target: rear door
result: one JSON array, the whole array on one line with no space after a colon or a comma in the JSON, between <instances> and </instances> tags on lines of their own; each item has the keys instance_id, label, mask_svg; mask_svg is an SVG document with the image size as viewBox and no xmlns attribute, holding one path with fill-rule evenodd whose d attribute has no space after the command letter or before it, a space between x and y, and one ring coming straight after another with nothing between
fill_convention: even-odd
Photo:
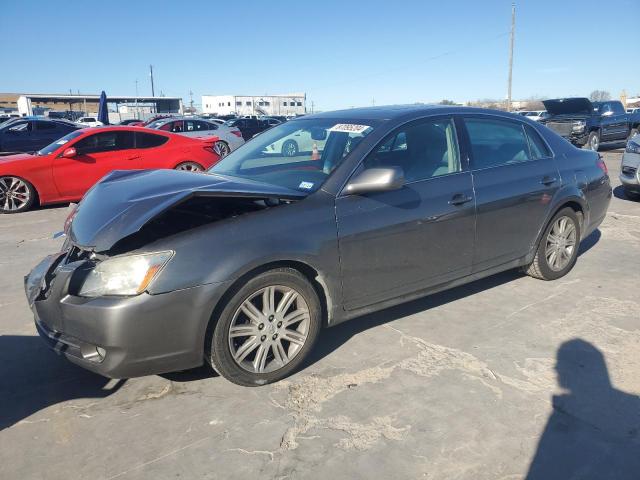
<instances>
[{"instance_id":1,"label":"rear door","mask_svg":"<svg viewBox=\"0 0 640 480\"><path fill-rule=\"evenodd\" d=\"M458 148L455 124L450 117L432 118L415 121L397 129L384 139L364 161L360 168L399 166L404 171L406 183L402 189L392 191L340 196L335 200L345 308L350 310L419 291L427 287L469 274L471 270L474 238L475 208L472 179Z\"/></svg>"},{"instance_id":2,"label":"rear door","mask_svg":"<svg viewBox=\"0 0 640 480\"><path fill-rule=\"evenodd\" d=\"M52 143L66 134L58 123L54 122L38 121L34 122L35 131L33 144L36 151Z\"/></svg>"},{"instance_id":3,"label":"rear door","mask_svg":"<svg viewBox=\"0 0 640 480\"><path fill-rule=\"evenodd\" d=\"M612 140L626 140L629 134L629 126L628 117L623 106L621 102L617 101L612 101L614 102L610 102L612 113L613 111L612 120L612 133L613 137Z\"/></svg>"},{"instance_id":4,"label":"rear door","mask_svg":"<svg viewBox=\"0 0 640 480\"><path fill-rule=\"evenodd\" d=\"M551 150L532 127L522 122L486 115L464 117L470 150L471 164L477 209L476 234L473 271L477 272L513 261L529 253L549 212L551 199L562 183Z\"/></svg>"},{"instance_id":5,"label":"rear door","mask_svg":"<svg viewBox=\"0 0 640 480\"><path fill-rule=\"evenodd\" d=\"M173 168L177 162L177 159L173 158L163 146L169 141L169 137L148 132L135 132L135 154L128 156L135 159L131 163L131 168L147 169L160 168Z\"/></svg>"},{"instance_id":6,"label":"rear door","mask_svg":"<svg viewBox=\"0 0 640 480\"><path fill-rule=\"evenodd\" d=\"M134 133L127 131L115 131L99 132L82 138L67 146L76 148L77 155L72 158L59 157L54 160L53 174L55 183L61 196L72 198L79 198L94 184L104 176L114 170L123 169L133 169L140 168L140 156L134 148Z\"/></svg>"}]
</instances>

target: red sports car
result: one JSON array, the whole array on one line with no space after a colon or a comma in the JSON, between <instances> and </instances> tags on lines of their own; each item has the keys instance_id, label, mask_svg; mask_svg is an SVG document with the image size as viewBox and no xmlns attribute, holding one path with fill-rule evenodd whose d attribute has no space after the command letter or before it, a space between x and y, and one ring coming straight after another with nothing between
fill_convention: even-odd
<instances>
[{"instance_id":1,"label":"red sports car","mask_svg":"<svg viewBox=\"0 0 640 480\"><path fill-rule=\"evenodd\" d=\"M78 201L88 189L104 176L113 170L150 169L162 168L195 171L201 171L215 164L220 158L213 149L218 137L194 138L156 130L144 131L137 127L114 126L78 130L70 133L34 154L17 154L0 157L0 213L17 213L27 210L34 205Z\"/></svg>"}]
</instances>

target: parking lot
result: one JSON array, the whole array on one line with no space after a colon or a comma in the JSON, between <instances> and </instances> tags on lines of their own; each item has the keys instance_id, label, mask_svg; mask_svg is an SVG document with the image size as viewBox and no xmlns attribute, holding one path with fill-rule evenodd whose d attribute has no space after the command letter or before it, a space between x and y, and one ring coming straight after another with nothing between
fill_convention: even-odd
<instances>
[{"instance_id":1,"label":"parking lot","mask_svg":"<svg viewBox=\"0 0 640 480\"><path fill-rule=\"evenodd\" d=\"M542 282L513 271L354 320L325 331L306 368L283 382L257 388L241 388L204 369L125 380L109 380L82 370L49 351L37 336L23 291L22 278L39 259L59 248L63 240L51 238L64 222L68 206L45 208L17 215L0 215L0 308L0 478L100 478L387 478L512 479L525 477L533 462L536 478L552 478L579 458L595 458L604 444L615 444L621 465L637 462L640 421L638 397L640 390L640 296L640 203L624 199L617 179L622 149L603 152L615 188L607 217L600 229L583 241L577 265L566 277L554 282Z\"/></svg>"}]
</instances>

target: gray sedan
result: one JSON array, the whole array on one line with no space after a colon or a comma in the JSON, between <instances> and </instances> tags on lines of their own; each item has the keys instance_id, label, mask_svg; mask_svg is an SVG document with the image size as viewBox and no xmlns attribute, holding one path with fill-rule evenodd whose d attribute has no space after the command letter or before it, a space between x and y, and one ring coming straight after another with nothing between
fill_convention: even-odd
<instances>
[{"instance_id":1,"label":"gray sedan","mask_svg":"<svg viewBox=\"0 0 640 480\"><path fill-rule=\"evenodd\" d=\"M222 160L204 174L165 170L113 172L92 188L66 222L68 236L63 250L42 261L25 280L26 293L39 334L53 349L75 363L105 376L119 378L188 369L207 363L232 382L250 387L280 380L301 367L323 329L380 309L516 267L536 278L553 281L567 274L576 262L580 242L599 226L606 214L612 193L606 167L596 152L578 149L542 125L518 115L459 107L408 106L355 109L307 116L273 127ZM288 157L268 146L305 131L315 143L312 149Z\"/></svg>"},{"instance_id":2,"label":"gray sedan","mask_svg":"<svg viewBox=\"0 0 640 480\"><path fill-rule=\"evenodd\" d=\"M214 144L214 148L221 157L224 157L245 143L245 142L239 129L219 124L215 122L199 119L177 118L171 119L163 119L153 122L146 127L167 131L187 136L196 137L216 136L221 139Z\"/></svg>"},{"instance_id":3,"label":"gray sedan","mask_svg":"<svg viewBox=\"0 0 640 480\"><path fill-rule=\"evenodd\" d=\"M626 148L622 158L621 172L619 177L627 197L632 200L640 200L640 134L637 134L628 140Z\"/></svg>"}]
</instances>

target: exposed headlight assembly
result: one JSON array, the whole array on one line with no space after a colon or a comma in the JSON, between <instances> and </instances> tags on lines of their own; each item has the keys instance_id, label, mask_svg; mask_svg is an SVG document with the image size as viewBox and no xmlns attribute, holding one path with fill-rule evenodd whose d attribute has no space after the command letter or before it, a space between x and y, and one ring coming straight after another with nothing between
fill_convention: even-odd
<instances>
[{"instance_id":1,"label":"exposed headlight assembly","mask_svg":"<svg viewBox=\"0 0 640 480\"><path fill-rule=\"evenodd\" d=\"M575 121L572 126L572 130L576 132L580 132L584 130L586 125L586 122L584 121Z\"/></svg>"},{"instance_id":2,"label":"exposed headlight assembly","mask_svg":"<svg viewBox=\"0 0 640 480\"><path fill-rule=\"evenodd\" d=\"M627 144L625 151L629 153L633 153L640 154L640 145L634 141L629 141Z\"/></svg>"},{"instance_id":3,"label":"exposed headlight assembly","mask_svg":"<svg viewBox=\"0 0 640 480\"><path fill-rule=\"evenodd\" d=\"M133 296L144 292L161 271L173 255L172 251L164 251L155 253L119 256L101 262L89 271L79 291L79 296L90 297L107 296L111 295L118 296Z\"/></svg>"}]
</instances>

